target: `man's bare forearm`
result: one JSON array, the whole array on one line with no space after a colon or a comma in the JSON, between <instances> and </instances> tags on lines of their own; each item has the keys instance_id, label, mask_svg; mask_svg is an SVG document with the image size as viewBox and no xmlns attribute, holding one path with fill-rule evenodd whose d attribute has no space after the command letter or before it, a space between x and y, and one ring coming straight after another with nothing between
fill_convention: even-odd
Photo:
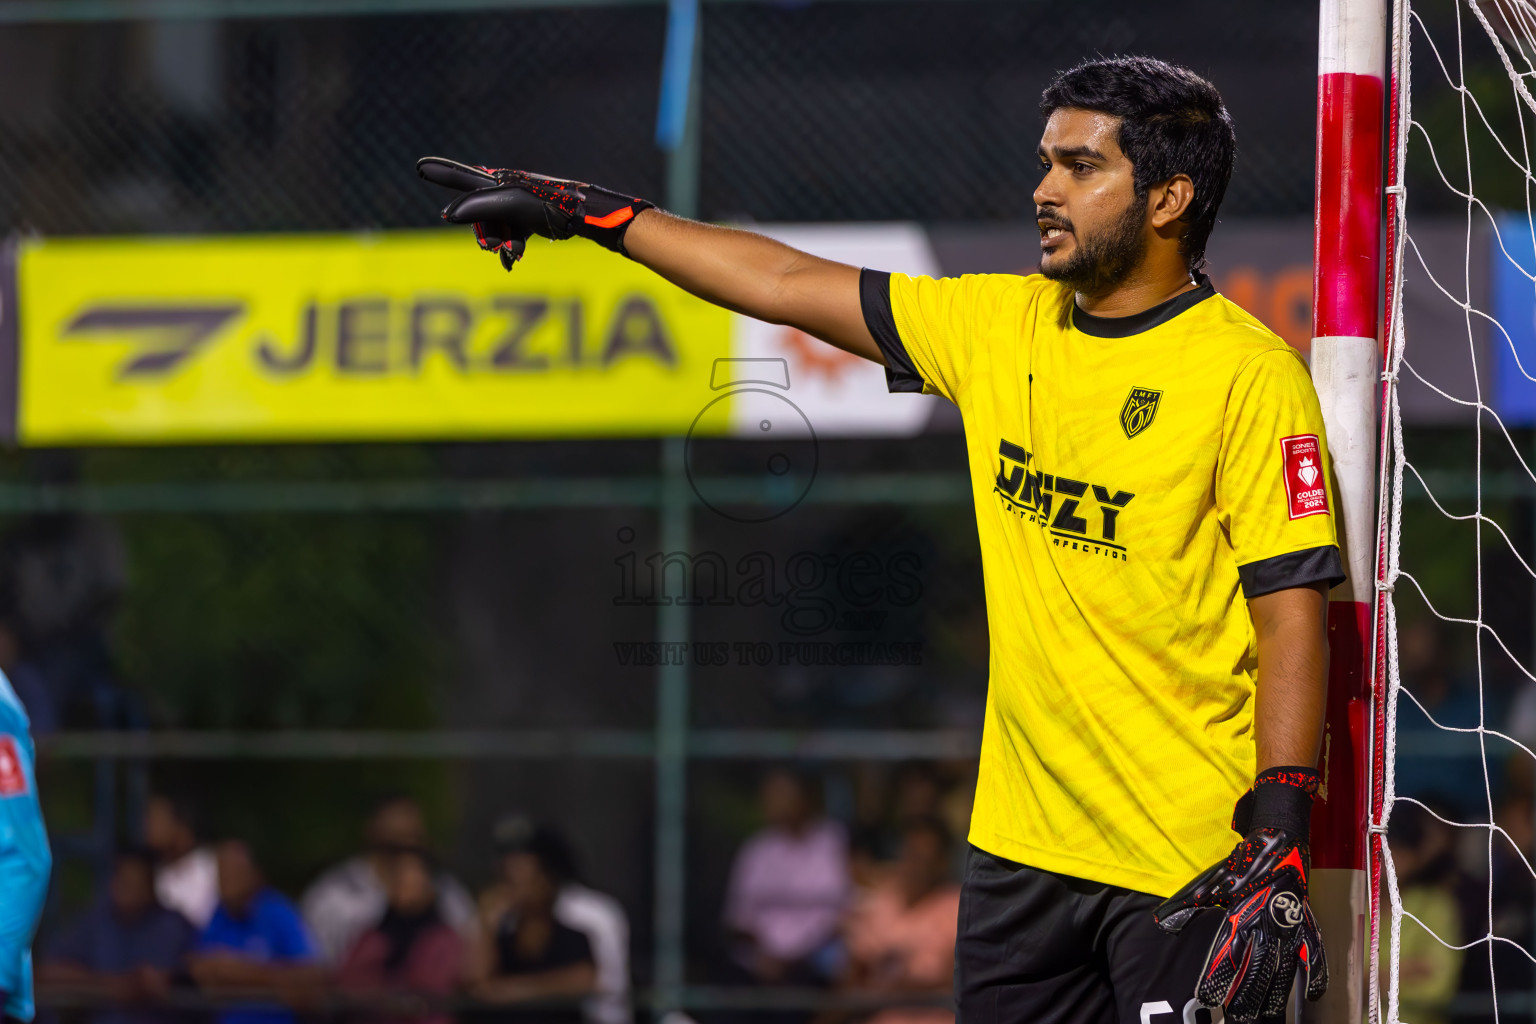
<instances>
[{"instance_id":1,"label":"man's bare forearm","mask_svg":"<svg viewBox=\"0 0 1536 1024\"><path fill-rule=\"evenodd\" d=\"M712 303L763 321L791 325L846 351L883 364L885 360L864 322L859 290L860 268L822 259L751 232L691 221L649 208L638 215L623 238L629 256L689 292Z\"/></svg>"},{"instance_id":2,"label":"man's bare forearm","mask_svg":"<svg viewBox=\"0 0 1536 1024\"><path fill-rule=\"evenodd\" d=\"M1320 585L1284 589L1249 601L1257 636L1258 675L1255 729L1259 772L1276 766L1316 765L1322 735L1327 684L1328 648L1326 629L1326 586Z\"/></svg>"}]
</instances>

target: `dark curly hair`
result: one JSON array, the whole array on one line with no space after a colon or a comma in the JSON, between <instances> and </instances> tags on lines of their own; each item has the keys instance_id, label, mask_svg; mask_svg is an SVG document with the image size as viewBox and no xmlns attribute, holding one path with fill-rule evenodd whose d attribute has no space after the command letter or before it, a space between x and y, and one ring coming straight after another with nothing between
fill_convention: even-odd
<instances>
[{"instance_id":1,"label":"dark curly hair","mask_svg":"<svg viewBox=\"0 0 1536 1024\"><path fill-rule=\"evenodd\" d=\"M1042 95L1040 109L1045 119L1058 109L1069 108L1099 112L1120 118L1119 146L1134 167L1134 188L1138 199L1144 201L1153 185L1181 173L1188 175L1194 186L1194 198L1183 219L1189 224L1181 240L1181 251L1191 272L1204 266L1206 245L1231 176L1235 158L1235 134L1232 121L1215 86L1188 69L1149 57L1128 56L1087 61L1059 74Z\"/></svg>"}]
</instances>

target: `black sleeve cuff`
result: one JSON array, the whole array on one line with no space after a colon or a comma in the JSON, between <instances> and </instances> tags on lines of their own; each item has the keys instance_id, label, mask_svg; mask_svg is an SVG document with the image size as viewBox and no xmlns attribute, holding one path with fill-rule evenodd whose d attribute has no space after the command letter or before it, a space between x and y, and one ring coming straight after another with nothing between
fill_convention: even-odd
<instances>
[{"instance_id":1,"label":"black sleeve cuff","mask_svg":"<svg viewBox=\"0 0 1536 1024\"><path fill-rule=\"evenodd\" d=\"M922 393L925 383L907 353L896 328L890 298L890 274L863 268L860 277L860 300L865 323L885 358L888 390L894 393Z\"/></svg>"},{"instance_id":2,"label":"black sleeve cuff","mask_svg":"<svg viewBox=\"0 0 1536 1024\"><path fill-rule=\"evenodd\" d=\"M1328 545L1251 562L1238 567L1242 588L1246 597L1250 599L1279 590L1325 582L1332 588L1345 580L1338 546Z\"/></svg>"}]
</instances>

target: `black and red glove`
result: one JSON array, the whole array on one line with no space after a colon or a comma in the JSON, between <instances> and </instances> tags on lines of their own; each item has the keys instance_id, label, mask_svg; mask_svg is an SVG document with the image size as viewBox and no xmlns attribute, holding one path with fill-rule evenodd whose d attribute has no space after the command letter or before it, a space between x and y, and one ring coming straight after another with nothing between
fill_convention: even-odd
<instances>
[{"instance_id":1,"label":"black and red glove","mask_svg":"<svg viewBox=\"0 0 1536 1024\"><path fill-rule=\"evenodd\" d=\"M473 166L438 157L426 157L417 162L418 174L428 181L463 193L442 211L443 218L451 222L472 224L481 248L497 252L507 271L522 257L527 239L534 234L561 241L578 234L625 256L623 236L637 214L655 204L582 182L551 178L522 171Z\"/></svg>"},{"instance_id":2,"label":"black and red glove","mask_svg":"<svg viewBox=\"0 0 1536 1024\"><path fill-rule=\"evenodd\" d=\"M1167 932L1179 932L1193 915L1207 909L1221 909L1226 914L1206 960L1194 995L1203 1006L1222 1007L1230 1024L1282 1019L1298 967L1304 972L1306 999L1317 1001L1327 988L1327 965L1319 930L1307 900L1308 840L1311 805L1319 784L1318 772L1308 767L1285 767L1263 771L1236 806L1231 828L1245 837L1226 860L1207 869L1154 911L1155 922Z\"/></svg>"}]
</instances>

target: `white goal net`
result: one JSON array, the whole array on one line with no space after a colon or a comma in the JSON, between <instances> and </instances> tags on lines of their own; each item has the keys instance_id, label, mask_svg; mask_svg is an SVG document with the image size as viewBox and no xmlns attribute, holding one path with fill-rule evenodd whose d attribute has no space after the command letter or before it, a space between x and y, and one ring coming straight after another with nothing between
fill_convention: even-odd
<instances>
[{"instance_id":1,"label":"white goal net","mask_svg":"<svg viewBox=\"0 0 1536 1024\"><path fill-rule=\"evenodd\" d=\"M1377 675L1381 697L1371 821L1379 901L1371 943L1378 968L1369 980L1369 1010L1373 1022L1536 1021L1536 873L1533 869L1533 811L1536 807L1536 675L1532 674L1536 576L1536 248L1536 8L1530 0L1397 0L1393 12L1393 107L1389 122L1387 350L1379 587L1383 608Z\"/></svg>"}]
</instances>

